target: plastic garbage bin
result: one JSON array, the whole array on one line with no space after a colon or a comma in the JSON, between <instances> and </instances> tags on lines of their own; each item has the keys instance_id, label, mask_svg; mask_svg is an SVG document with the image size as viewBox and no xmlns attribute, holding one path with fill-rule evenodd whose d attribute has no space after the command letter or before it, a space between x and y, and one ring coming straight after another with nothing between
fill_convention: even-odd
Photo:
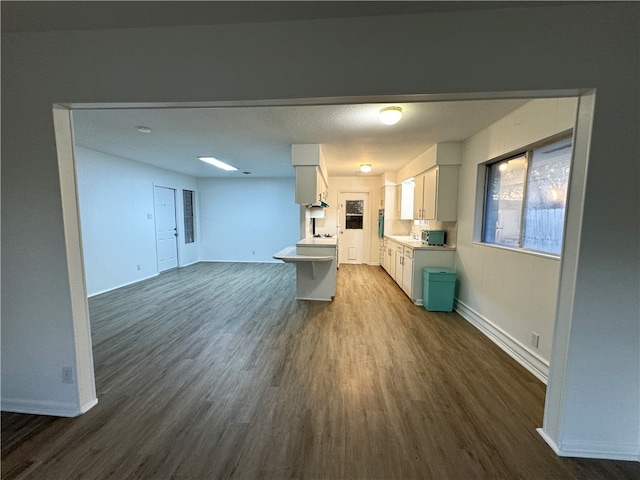
<instances>
[{"instance_id":1,"label":"plastic garbage bin","mask_svg":"<svg viewBox=\"0 0 640 480\"><path fill-rule=\"evenodd\" d=\"M453 311L456 276L455 270L448 268L428 267L423 269L423 304L426 310L431 311L438 311L449 312Z\"/></svg>"}]
</instances>

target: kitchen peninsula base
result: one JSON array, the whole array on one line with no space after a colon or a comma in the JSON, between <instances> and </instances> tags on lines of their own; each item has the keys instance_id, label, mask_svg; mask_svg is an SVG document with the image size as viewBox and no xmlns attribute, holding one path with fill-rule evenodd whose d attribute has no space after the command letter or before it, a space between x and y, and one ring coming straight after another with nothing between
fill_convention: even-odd
<instances>
[{"instance_id":1,"label":"kitchen peninsula base","mask_svg":"<svg viewBox=\"0 0 640 480\"><path fill-rule=\"evenodd\" d=\"M331 301L336 294L336 272L337 268L336 251L337 242L335 238L306 238L297 243L295 247L289 247L274 255L273 258L281 260L287 263L296 263L296 299L303 300Z\"/></svg>"}]
</instances>

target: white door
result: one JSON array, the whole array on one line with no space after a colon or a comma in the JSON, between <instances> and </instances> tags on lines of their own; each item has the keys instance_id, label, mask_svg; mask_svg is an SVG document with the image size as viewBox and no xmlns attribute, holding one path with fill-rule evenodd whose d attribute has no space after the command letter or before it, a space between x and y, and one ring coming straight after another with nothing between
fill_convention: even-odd
<instances>
[{"instance_id":1,"label":"white door","mask_svg":"<svg viewBox=\"0 0 640 480\"><path fill-rule=\"evenodd\" d=\"M368 193L364 192L356 192L354 193L340 193L339 198L340 231L339 240L339 263L353 263L357 264L366 263L366 248L367 232L369 231L368 218Z\"/></svg>"},{"instance_id":2,"label":"white door","mask_svg":"<svg viewBox=\"0 0 640 480\"><path fill-rule=\"evenodd\" d=\"M175 190L168 188L156 186L154 194L155 202L156 233L158 269L160 272L178 267L177 247L177 231L175 201Z\"/></svg>"}]
</instances>

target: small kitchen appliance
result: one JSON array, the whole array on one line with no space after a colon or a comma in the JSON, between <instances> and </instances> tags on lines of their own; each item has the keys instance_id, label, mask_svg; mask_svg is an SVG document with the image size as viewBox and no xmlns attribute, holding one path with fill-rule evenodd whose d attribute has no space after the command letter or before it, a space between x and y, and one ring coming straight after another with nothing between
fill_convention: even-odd
<instances>
[{"instance_id":1,"label":"small kitchen appliance","mask_svg":"<svg viewBox=\"0 0 640 480\"><path fill-rule=\"evenodd\" d=\"M423 243L429 246L444 246L446 242L446 232L443 230L422 230L421 235L422 244Z\"/></svg>"}]
</instances>

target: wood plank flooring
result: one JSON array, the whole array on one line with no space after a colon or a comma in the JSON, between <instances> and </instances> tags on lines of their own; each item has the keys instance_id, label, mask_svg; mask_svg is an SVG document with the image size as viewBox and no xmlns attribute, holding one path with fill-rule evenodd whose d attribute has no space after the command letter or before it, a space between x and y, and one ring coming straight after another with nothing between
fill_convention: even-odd
<instances>
[{"instance_id":1,"label":"wood plank flooring","mask_svg":"<svg viewBox=\"0 0 640 480\"><path fill-rule=\"evenodd\" d=\"M99 404L84 415L73 419L2 413L2 479L288 479L640 479L639 463L558 458L534 430L542 425L545 386L455 313L434 314L412 304L380 267L343 264L338 273L338 292L333 303L295 301L295 267L285 264L202 263L89 299Z\"/></svg>"}]
</instances>

